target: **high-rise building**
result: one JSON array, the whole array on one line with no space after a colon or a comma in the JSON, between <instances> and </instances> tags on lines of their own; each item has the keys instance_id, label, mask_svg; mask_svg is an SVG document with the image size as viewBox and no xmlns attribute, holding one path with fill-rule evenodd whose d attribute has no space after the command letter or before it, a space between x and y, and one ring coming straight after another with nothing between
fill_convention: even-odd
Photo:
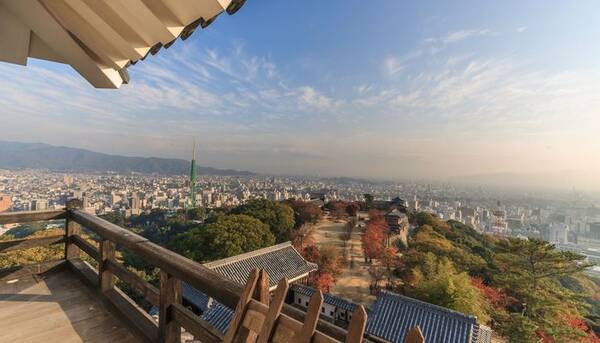
<instances>
[{"instance_id":1,"label":"high-rise building","mask_svg":"<svg viewBox=\"0 0 600 343\"><path fill-rule=\"evenodd\" d=\"M193 157L191 161L190 180L190 186L191 204L192 208L196 208L197 205L196 200L197 191L196 188L197 175L196 160L195 161L196 153L195 155L196 148L195 143L194 141L193 153Z\"/></svg>"},{"instance_id":2,"label":"high-rise building","mask_svg":"<svg viewBox=\"0 0 600 343\"><path fill-rule=\"evenodd\" d=\"M11 208L12 204L12 199L8 195L4 195L0 194L0 212L8 211Z\"/></svg>"},{"instance_id":3,"label":"high-rise building","mask_svg":"<svg viewBox=\"0 0 600 343\"><path fill-rule=\"evenodd\" d=\"M31 210L35 211L46 210L48 207L48 201L44 199L35 199L37 200L32 200L31 205Z\"/></svg>"}]
</instances>

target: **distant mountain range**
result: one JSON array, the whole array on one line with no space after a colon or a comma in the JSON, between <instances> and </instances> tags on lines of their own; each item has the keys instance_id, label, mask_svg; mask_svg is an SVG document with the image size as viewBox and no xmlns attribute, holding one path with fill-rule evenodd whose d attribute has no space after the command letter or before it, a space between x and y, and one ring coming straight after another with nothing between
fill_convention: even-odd
<instances>
[{"instance_id":1,"label":"distant mountain range","mask_svg":"<svg viewBox=\"0 0 600 343\"><path fill-rule=\"evenodd\" d=\"M190 162L182 159L173 159L148 157L133 157L105 154L82 149L37 143L25 143L0 141L0 169L46 169L56 171L83 172L109 172L126 173L135 172L149 174L153 173L173 175L189 173ZM234 175L252 175L252 172L198 166L198 174L227 176Z\"/></svg>"}]
</instances>

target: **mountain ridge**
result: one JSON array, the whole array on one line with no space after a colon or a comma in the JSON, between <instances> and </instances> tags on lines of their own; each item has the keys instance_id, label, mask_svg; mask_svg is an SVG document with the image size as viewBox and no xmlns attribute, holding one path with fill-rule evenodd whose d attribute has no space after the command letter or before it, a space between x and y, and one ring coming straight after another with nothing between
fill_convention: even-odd
<instances>
[{"instance_id":1,"label":"mountain ridge","mask_svg":"<svg viewBox=\"0 0 600 343\"><path fill-rule=\"evenodd\" d=\"M182 159L149 157L134 157L101 153L85 149L51 145L43 143L28 143L5 141L0 140L0 169L46 169L56 171L81 172L107 172L128 173L135 172L147 174L157 173L170 175L187 174L190 169L190 162ZM198 174L223 176L246 175L253 175L253 172L197 166Z\"/></svg>"}]
</instances>

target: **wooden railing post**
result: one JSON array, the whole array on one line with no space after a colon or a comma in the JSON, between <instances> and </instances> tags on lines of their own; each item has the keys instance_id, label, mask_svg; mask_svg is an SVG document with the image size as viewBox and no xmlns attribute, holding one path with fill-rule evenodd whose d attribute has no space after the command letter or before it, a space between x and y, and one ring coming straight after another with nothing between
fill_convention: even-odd
<instances>
[{"instance_id":1,"label":"wooden railing post","mask_svg":"<svg viewBox=\"0 0 600 343\"><path fill-rule=\"evenodd\" d=\"M167 343L181 343L181 328L178 322L174 320L171 307L170 306L175 303L181 304L181 281L166 272L161 270L160 275L160 294L159 317L159 341Z\"/></svg>"},{"instance_id":2,"label":"wooden railing post","mask_svg":"<svg viewBox=\"0 0 600 343\"><path fill-rule=\"evenodd\" d=\"M115 254L115 247L114 243L108 240L104 240L100 242L100 258L98 274L99 280L99 287L102 292L107 291L113 289L114 285L114 279L112 271L109 270L108 265L108 261L114 260Z\"/></svg>"},{"instance_id":3,"label":"wooden railing post","mask_svg":"<svg viewBox=\"0 0 600 343\"><path fill-rule=\"evenodd\" d=\"M67 214L66 218L65 231L65 259L69 260L70 259L78 258L80 255L80 249L74 243L71 238L71 237L80 233L81 225L75 222L72 217L71 212L75 210L83 208L83 202L79 199L74 198L67 201L66 206Z\"/></svg>"}]
</instances>

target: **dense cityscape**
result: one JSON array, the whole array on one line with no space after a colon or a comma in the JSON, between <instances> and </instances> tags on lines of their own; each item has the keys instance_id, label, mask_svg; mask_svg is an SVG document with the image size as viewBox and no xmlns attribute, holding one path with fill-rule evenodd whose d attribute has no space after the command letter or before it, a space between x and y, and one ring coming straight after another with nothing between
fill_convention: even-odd
<instances>
[{"instance_id":1,"label":"dense cityscape","mask_svg":"<svg viewBox=\"0 0 600 343\"><path fill-rule=\"evenodd\" d=\"M443 220L456 220L472 227L479 231L498 235L541 238L564 247L600 249L600 207L594 198L587 198L575 192L551 193L532 192L522 195L504 190L485 190L481 187L454 186L448 184L375 182L343 178L322 179L303 177L242 176L215 176L201 175L196 182L197 196L197 206L208 208L231 208L245 203L249 200L261 198L276 201L291 199L308 201L319 198L325 202L340 200L353 202L364 200L364 194L371 194L376 200L390 200L399 196L410 211L425 211L433 213ZM183 175L167 176L138 174L120 175L111 173L93 174L76 174L36 170L0 171L0 211L21 211L51 209L63 207L67 199L73 197L82 199L86 211L98 215L121 211L125 216L136 215L154 209L177 210L191 207L190 182L189 177Z\"/></svg>"}]
</instances>

